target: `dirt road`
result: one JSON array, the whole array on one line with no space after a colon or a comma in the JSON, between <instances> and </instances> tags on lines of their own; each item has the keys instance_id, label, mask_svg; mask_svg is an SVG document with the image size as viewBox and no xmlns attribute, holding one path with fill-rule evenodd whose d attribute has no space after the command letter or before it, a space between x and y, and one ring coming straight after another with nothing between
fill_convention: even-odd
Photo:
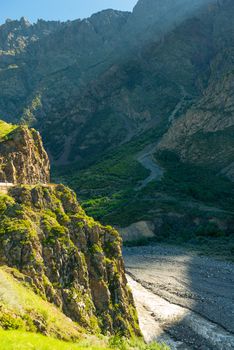
<instances>
[{"instance_id":1,"label":"dirt road","mask_svg":"<svg viewBox=\"0 0 234 350\"><path fill-rule=\"evenodd\" d=\"M161 179L163 175L164 171L156 162L154 155L157 143L149 145L143 150L143 151L139 153L137 157L137 161L145 168L150 171L150 173L148 177L142 181L136 189L139 190L145 187L151 182L155 180L161 180Z\"/></svg>"},{"instance_id":2,"label":"dirt road","mask_svg":"<svg viewBox=\"0 0 234 350\"><path fill-rule=\"evenodd\" d=\"M147 341L154 339L168 343L172 349L227 350L234 349L234 264L216 260L209 257L202 257L183 249L169 246L158 245L150 247L125 248L124 253L126 267L129 278L129 283L132 288L136 304L138 308L142 330Z\"/></svg>"}]
</instances>

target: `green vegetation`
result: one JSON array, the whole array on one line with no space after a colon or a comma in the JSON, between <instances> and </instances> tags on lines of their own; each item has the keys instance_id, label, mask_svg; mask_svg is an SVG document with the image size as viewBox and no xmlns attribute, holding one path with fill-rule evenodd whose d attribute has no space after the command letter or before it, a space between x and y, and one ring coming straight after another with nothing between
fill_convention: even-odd
<instances>
[{"instance_id":1,"label":"green vegetation","mask_svg":"<svg viewBox=\"0 0 234 350\"><path fill-rule=\"evenodd\" d=\"M41 99L41 95L39 94L32 99L30 105L25 108L24 108L22 117L21 118L21 124L24 123L22 124L32 125L36 120L34 115L36 112L36 111L42 107Z\"/></svg>"},{"instance_id":2,"label":"green vegetation","mask_svg":"<svg viewBox=\"0 0 234 350\"><path fill-rule=\"evenodd\" d=\"M157 129L150 130L140 137L137 137L132 141L125 145L121 146L116 150L106 154L103 158L95 161L93 165L83 164L82 170L79 164L70 165L67 167L53 169L53 178L67 184L76 191L83 207L88 214L103 223L108 224L124 225L134 221L134 219L142 215L144 207L143 202L136 206L134 202L138 200L139 193L135 189L141 181L145 179L149 174L149 170L145 169L136 159L138 153L148 145L157 140L164 132L166 126L163 122ZM148 211L144 210L145 214Z\"/></svg>"},{"instance_id":3,"label":"green vegetation","mask_svg":"<svg viewBox=\"0 0 234 350\"><path fill-rule=\"evenodd\" d=\"M180 199L187 198L198 201L208 205L213 205L228 211L234 211L234 194L233 183L225 177L217 176L215 172L203 167L180 162L179 157L174 153L167 151L165 151L157 155L157 159L166 170L166 172L162 182L160 190L180 197Z\"/></svg>"},{"instance_id":4,"label":"green vegetation","mask_svg":"<svg viewBox=\"0 0 234 350\"><path fill-rule=\"evenodd\" d=\"M79 324L82 329L96 334L121 332L121 335L127 336L140 335L140 332L135 309L132 305L131 296L125 284L121 282L124 271L120 269L121 249L121 241L117 232L111 227L105 227L87 216L76 200L75 194L64 186L22 186L13 187L10 191L11 196L0 196L0 256L4 257L3 264L14 267L23 273L24 278L30 277L31 287L40 299L49 301L66 309L66 315ZM24 319L25 314L30 315L33 324L37 317L27 306L22 315L17 311L17 324L13 323L12 313L7 309L0 324L6 329L25 329L30 331L34 330ZM44 311L37 310L42 328L48 330L47 334L51 335L60 333L52 328L53 321L44 317ZM71 339L72 335L66 336L65 327L60 336L67 340ZM121 293L117 303L115 296L117 286ZM41 305L36 300L34 304Z\"/></svg>"},{"instance_id":5,"label":"green vegetation","mask_svg":"<svg viewBox=\"0 0 234 350\"><path fill-rule=\"evenodd\" d=\"M35 332L37 331L44 332L51 336L58 337L65 340L78 339L84 331L84 330L68 318L56 307L40 297L39 295L35 294L30 285L26 282L27 278L15 269L11 269L6 267L0 267L0 326L6 330L19 330Z\"/></svg>"},{"instance_id":6,"label":"green vegetation","mask_svg":"<svg viewBox=\"0 0 234 350\"><path fill-rule=\"evenodd\" d=\"M113 336L115 337L110 338L108 343L111 349L122 350L170 350L168 349L170 348L163 344L159 344L155 342L153 342L150 344L145 344L141 339L137 338L129 339L125 339L117 336Z\"/></svg>"},{"instance_id":7,"label":"green vegetation","mask_svg":"<svg viewBox=\"0 0 234 350\"><path fill-rule=\"evenodd\" d=\"M58 340L43 336L38 334L22 332L23 331L6 331L0 330L0 350L79 350L83 349L98 350L108 350L108 347L97 346L93 346L90 344L86 344L80 345L72 343L68 343Z\"/></svg>"},{"instance_id":8,"label":"green vegetation","mask_svg":"<svg viewBox=\"0 0 234 350\"><path fill-rule=\"evenodd\" d=\"M127 340L123 338L115 337L109 339L102 337L104 338L87 337L87 339L76 343L68 343L58 340L47 337L37 334L32 333L28 333L21 331L8 331L0 330L0 350L80 350L84 349L95 350L109 350L113 349L118 350L170 350L167 346L154 343L147 345L141 340L137 339Z\"/></svg>"},{"instance_id":9,"label":"green vegetation","mask_svg":"<svg viewBox=\"0 0 234 350\"><path fill-rule=\"evenodd\" d=\"M9 134L18 127L17 125L13 125L0 120L0 142L7 137L8 133Z\"/></svg>"},{"instance_id":10,"label":"green vegetation","mask_svg":"<svg viewBox=\"0 0 234 350\"><path fill-rule=\"evenodd\" d=\"M73 166L70 170L66 169L62 171L56 169L55 176L59 177L75 189L83 206L87 213L103 223L112 225L127 226L132 223L142 220L153 220L158 219L163 221L161 228L157 233L157 240L170 243L202 245L204 251L222 255L230 259L233 254L232 234L234 209L234 192L232 182L226 178L218 175L215 171L199 166L181 162L177 156L170 152L163 152L154 155L164 171L164 175L161 181L153 181L141 190L136 190L138 183L149 175L149 171L145 169L136 160L138 152L153 141L156 131L152 130L146 135L136 139L128 144L120 147L118 151L110 153L90 167L82 169ZM175 220L167 214L174 213L176 217ZM142 244L148 242L136 242Z\"/></svg>"},{"instance_id":11,"label":"green vegetation","mask_svg":"<svg viewBox=\"0 0 234 350\"><path fill-rule=\"evenodd\" d=\"M149 183L145 188L139 191L135 190L140 181L144 179L149 175L149 171L143 168L141 164L137 162L136 157L138 151L151 142L154 133L150 132L148 136L130 143L126 146L122 146L118 152L114 152L106 156L95 164L87 169L79 170L75 166L70 169L55 170L54 176L60 178L67 183L76 191L83 206L87 213L105 224L128 225L136 221L153 218L156 211L161 211L164 213L175 210L180 213L206 212L205 206L212 206L230 212L234 210L233 184L226 178L220 176L216 176L216 173L201 167L188 164L181 163L176 155L165 152L157 156L157 160L165 170L164 176L162 180ZM189 201L194 208L187 206Z\"/></svg>"}]
</instances>

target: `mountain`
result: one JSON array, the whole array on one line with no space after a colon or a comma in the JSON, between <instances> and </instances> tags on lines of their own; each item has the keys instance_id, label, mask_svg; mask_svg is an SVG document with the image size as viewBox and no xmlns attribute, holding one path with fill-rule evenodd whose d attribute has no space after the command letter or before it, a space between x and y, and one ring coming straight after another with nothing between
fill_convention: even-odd
<instances>
[{"instance_id":1,"label":"mountain","mask_svg":"<svg viewBox=\"0 0 234 350\"><path fill-rule=\"evenodd\" d=\"M39 39L34 42L28 40L26 46L19 51L13 51L4 67L0 76L0 84L2 91L2 96L0 104L0 113L7 121L16 121L14 116L19 115L21 120L31 123L41 131L51 158L55 162L61 164L87 157L87 152L92 153L94 146L100 155L111 145L117 145L129 139L139 124L150 118L149 111L143 105L135 111L134 86L141 84L145 69L148 64L144 59L139 61L136 57L144 55L141 50L147 42L154 43L163 38L168 31L203 5L204 1L197 1L195 6L190 2L182 0L176 2L148 1L144 0L139 2L134 9L132 14L118 11L108 10L98 13L83 21L79 20L60 24L56 23L48 23L48 27L52 27L51 32L47 31L45 36L38 23L33 26L27 23L26 27ZM99 141L103 136L111 123L115 123L115 128L103 143ZM0 30L12 36L11 28L12 22L7 22ZM146 86L151 86L153 77L148 81L150 71L146 72ZM136 99L141 98L141 91L136 92ZM149 94L155 95L154 85ZM144 36L140 41L139 29ZM96 125L100 125L96 136ZM130 105L123 111L125 104ZM88 141L83 140L85 135ZM23 27L19 22L18 27ZM23 42L25 37L22 33ZM138 114L142 115L139 120Z\"/></svg>"},{"instance_id":2,"label":"mountain","mask_svg":"<svg viewBox=\"0 0 234 350\"><path fill-rule=\"evenodd\" d=\"M38 29L38 24L26 26L33 31L38 31L36 42L26 39L24 47L9 52L4 48L0 61L0 84L1 88L0 113L5 120L30 124L40 130L52 163L53 179L64 181L74 189L88 213L105 223L123 227L141 221L149 222L155 235L161 239L180 236L182 240L200 240L204 237L221 237L225 240L231 240L233 221L233 108L232 104L233 46L233 24L234 6L231 0L211 1L167 0L139 0L132 13L110 10L103 11L83 20L52 24L46 34ZM7 22L0 30L10 30L11 22Z\"/></svg>"},{"instance_id":3,"label":"mountain","mask_svg":"<svg viewBox=\"0 0 234 350\"><path fill-rule=\"evenodd\" d=\"M46 22L48 21L39 20L35 25L31 25L29 21L23 16L19 21L15 20L7 19L5 23L1 26L0 37L0 41L1 55L7 54L12 55L24 50L27 46L39 40L44 38L60 27L60 22L52 21Z\"/></svg>"},{"instance_id":4,"label":"mountain","mask_svg":"<svg viewBox=\"0 0 234 350\"><path fill-rule=\"evenodd\" d=\"M86 333L101 334L121 334L129 337L134 335L141 336L136 312L132 295L127 285L121 249L121 239L117 231L110 227L105 227L87 216L77 201L75 194L69 189L62 185L53 185L45 182L49 180L48 175L42 172L48 172L46 155L39 136L37 132L26 127L9 125L4 124L6 135L1 138L0 150L4 149L4 153L0 152L3 164L14 163L15 180L14 186L7 187L1 184L0 189L0 271L1 278L0 285L0 326L5 329L18 329L34 331L68 340L73 340ZM37 158L28 157L23 160L24 166L16 158L21 156L27 147L28 154ZM28 167L30 172L24 174L23 179L24 184L19 184L22 180L20 173ZM38 167L41 167L41 175L45 176L44 183L42 178L38 176ZM5 295L8 289L10 294Z\"/></svg>"}]
</instances>

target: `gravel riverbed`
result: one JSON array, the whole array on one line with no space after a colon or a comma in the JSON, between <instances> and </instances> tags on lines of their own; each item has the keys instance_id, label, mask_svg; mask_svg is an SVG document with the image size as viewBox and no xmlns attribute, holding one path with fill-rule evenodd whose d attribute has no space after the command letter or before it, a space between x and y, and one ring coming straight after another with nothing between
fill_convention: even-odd
<instances>
[{"instance_id":1,"label":"gravel riverbed","mask_svg":"<svg viewBox=\"0 0 234 350\"><path fill-rule=\"evenodd\" d=\"M139 315L142 331L147 341L155 339L169 344L172 349L227 350L234 349L234 264L209 257L200 256L196 253L192 253L183 248L161 245L152 246L124 248L124 256L129 283L132 288Z\"/></svg>"}]
</instances>

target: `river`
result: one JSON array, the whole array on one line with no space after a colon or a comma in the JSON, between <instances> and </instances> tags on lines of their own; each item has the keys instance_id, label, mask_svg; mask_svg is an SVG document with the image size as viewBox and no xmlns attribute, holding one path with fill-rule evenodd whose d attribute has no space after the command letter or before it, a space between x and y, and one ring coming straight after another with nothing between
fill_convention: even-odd
<instances>
[{"instance_id":1,"label":"river","mask_svg":"<svg viewBox=\"0 0 234 350\"><path fill-rule=\"evenodd\" d=\"M131 286L138 311L141 328L146 341L156 340L167 343L172 349L189 350L193 349L206 350L234 350L234 264L190 252L182 248L163 245L124 248L124 256L129 285Z\"/></svg>"}]
</instances>

